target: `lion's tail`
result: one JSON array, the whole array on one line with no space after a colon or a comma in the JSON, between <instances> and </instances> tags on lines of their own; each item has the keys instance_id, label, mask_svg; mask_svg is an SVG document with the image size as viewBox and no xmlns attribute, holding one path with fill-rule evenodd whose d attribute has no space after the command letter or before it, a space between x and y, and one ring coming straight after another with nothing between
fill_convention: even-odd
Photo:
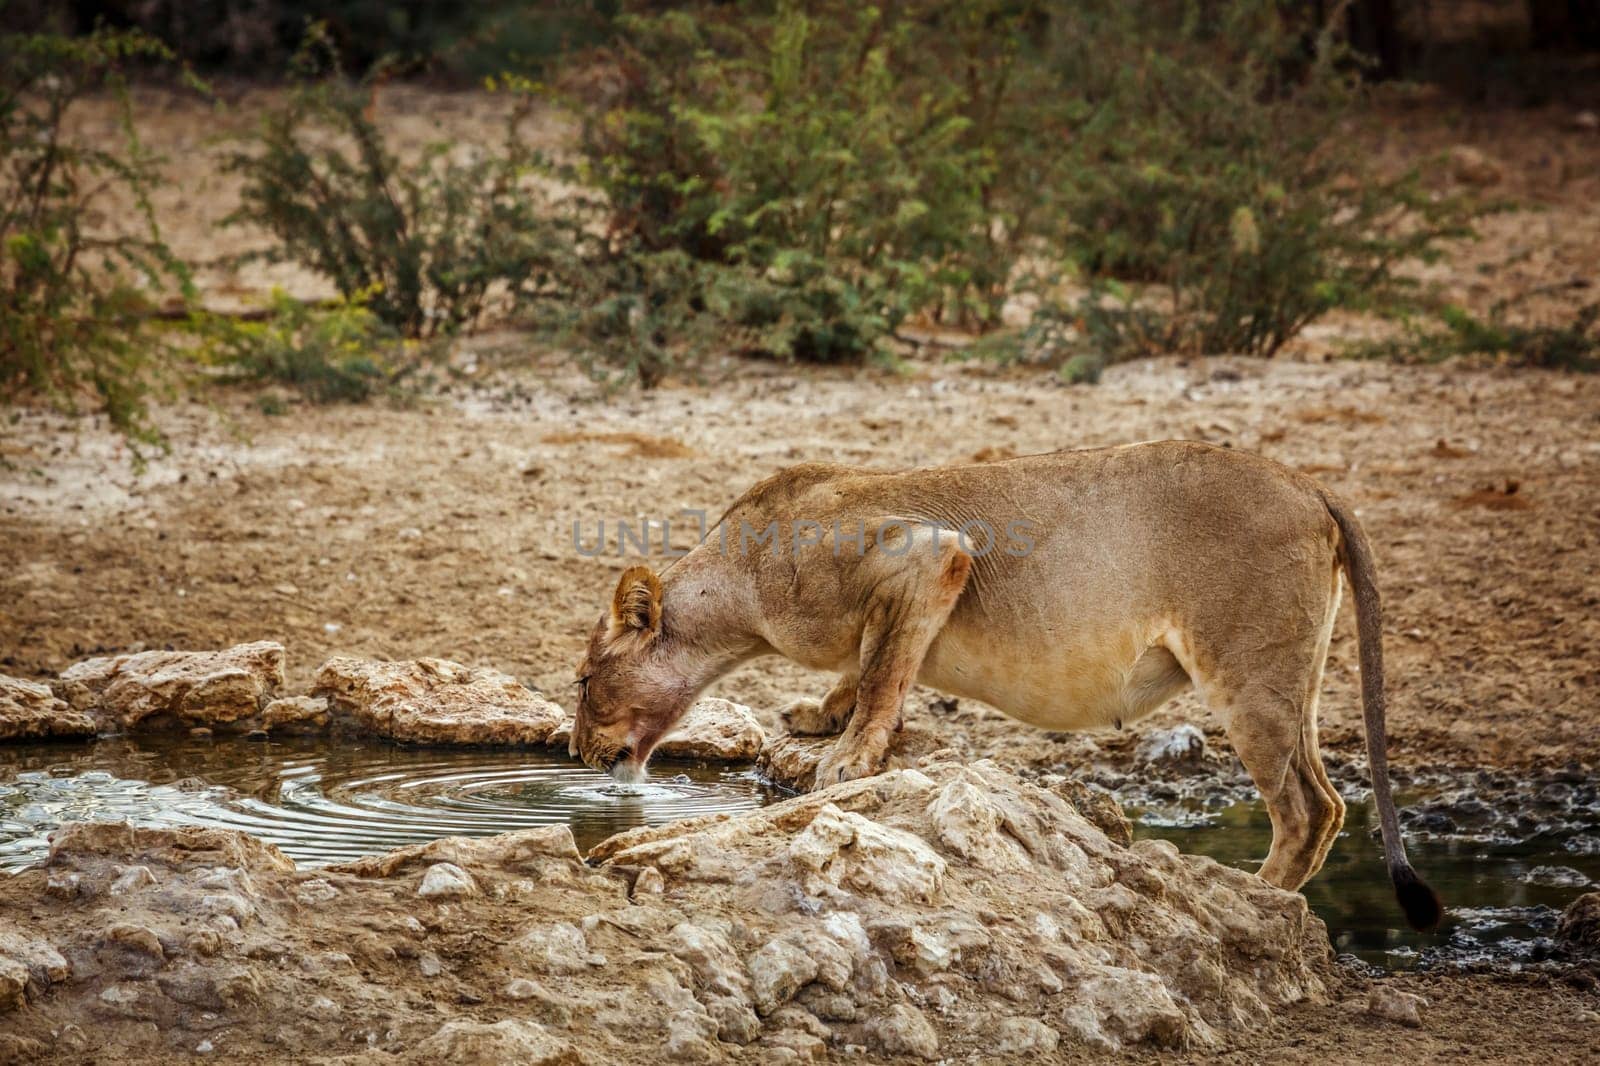
<instances>
[{"instance_id":1,"label":"lion's tail","mask_svg":"<svg viewBox=\"0 0 1600 1066\"><path fill-rule=\"evenodd\" d=\"M1384 854L1399 903L1410 926L1421 931L1436 928L1442 918L1442 904L1437 894L1417 874L1407 857L1391 792L1387 760L1386 712L1382 640L1382 608L1374 577L1374 563L1369 543L1361 526L1345 505L1330 493L1323 492L1324 503L1342 534L1342 559L1356 606L1365 731L1374 799L1379 814Z\"/></svg>"}]
</instances>

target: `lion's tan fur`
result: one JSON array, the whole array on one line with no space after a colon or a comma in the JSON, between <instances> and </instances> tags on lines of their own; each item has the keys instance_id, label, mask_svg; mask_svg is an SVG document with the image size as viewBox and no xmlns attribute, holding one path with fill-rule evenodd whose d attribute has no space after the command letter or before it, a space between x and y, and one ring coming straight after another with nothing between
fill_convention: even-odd
<instances>
[{"instance_id":1,"label":"lion's tan fur","mask_svg":"<svg viewBox=\"0 0 1600 1066\"><path fill-rule=\"evenodd\" d=\"M703 688L744 660L770 652L841 677L825 702L794 717L796 731L845 730L818 780L862 776L878 769L912 681L988 703L1020 721L1051 730L1093 728L1134 722L1192 684L1224 718L1230 739L1267 800L1276 832L1262 877L1295 888L1320 868L1342 821L1344 806L1327 776L1317 749L1316 702L1347 557L1335 499L1314 481L1263 458L1197 443L1176 441L1031 456L977 464L890 473L815 463L786 469L752 488L729 509L718 534L661 573L658 633L642 644L621 645L613 617L597 625L583 672L590 680L573 746L595 765L607 765L620 752L639 761ZM951 532L978 519L1000 532L1019 519L1036 531L1031 552L963 552ZM912 522L910 549L894 555L872 544L870 532L896 520ZM740 529L762 530L776 522L781 551L740 545ZM870 531L865 552L835 545L834 525ZM821 525L823 542L793 551L795 522ZM895 527L884 543L899 546L905 536Z\"/></svg>"}]
</instances>

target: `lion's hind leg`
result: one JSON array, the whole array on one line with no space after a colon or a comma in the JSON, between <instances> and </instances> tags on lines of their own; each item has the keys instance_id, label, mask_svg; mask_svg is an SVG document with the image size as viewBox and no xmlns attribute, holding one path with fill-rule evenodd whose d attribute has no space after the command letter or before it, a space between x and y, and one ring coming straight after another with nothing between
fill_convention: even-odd
<instances>
[{"instance_id":1,"label":"lion's hind leg","mask_svg":"<svg viewBox=\"0 0 1600 1066\"><path fill-rule=\"evenodd\" d=\"M1339 592L1334 584L1322 626L1310 625L1273 646L1271 656L1264 659L1259 649L1219 652L1200 687L1211 706L1226 716L1228 737L1266 804L1273 828L1272 845L1258 875L1279 887L1295 891L1320 870L1344 822L1345 804L1327 775L1316 736L1318 699Z\"/></svg>"}]
</instances>

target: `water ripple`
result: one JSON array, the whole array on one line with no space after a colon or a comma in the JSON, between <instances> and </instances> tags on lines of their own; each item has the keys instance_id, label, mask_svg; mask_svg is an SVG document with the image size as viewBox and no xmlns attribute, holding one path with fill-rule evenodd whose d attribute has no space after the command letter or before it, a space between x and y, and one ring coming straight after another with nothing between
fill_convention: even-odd
<instances>
[{"instance_id":1,"label":"water ripple","mask_svg":"<svg viewBox=\"0 0 1600 1066\"><path fill-rule=\"evenodd\" d=\"M621 830L707 814L745 810L768 803L775 795L747 770L706 765L663 763L653 767L650 781L623 786L560 755L539 750L411 749L373 741L269 741L152 737L107 739L87 746L36 745L14 748L9 779L0 783L0 869L17 871L44 858L50 832L72 822L123 820L146 826L203 825L239 829L278 846L298 862L313 865L346 860L444 836L483 836L542 825L569 824L583 849Z\"/></svg>"}]
</instances>

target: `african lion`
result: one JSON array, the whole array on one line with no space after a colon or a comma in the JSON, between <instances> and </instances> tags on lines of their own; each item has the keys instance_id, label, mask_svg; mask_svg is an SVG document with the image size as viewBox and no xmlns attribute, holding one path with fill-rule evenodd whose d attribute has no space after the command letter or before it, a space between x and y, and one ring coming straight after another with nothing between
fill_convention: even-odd
<instances>
[{"instance_id":1,"label":"african lion","mask_svg":"<svg viewBox=\"0 0 1600 1066\"><path fill-rule=\"evenodd\" d=\"M1194 442L1171 441L1030 456L954 467L883 472L826 464L800 464L762 481L737 500L703 543L656 574L646 566L629 567L589 638L570 750L591 767L625 776L640 774L654 747L707 686L747 660L772 653L840 676L821 704L799 705L788 720L793 732L843 732L818 771L818 785L870 775L880 769L912 682L987 703L1024 722L1049 730L1087 729L1135 721L1191 685L1226 718L1228 738L1268 804L1274 838L1259 876L1295 891L1320 869L1343 821L1344 807L1319 755L1316 705L1344 572L1355 596L1367 744L1384 851L1400 905L1414 928L1435 927L1441 903L1410 866L1402 841L1387 772L1380 604L1368 540L1347 506L1316 482L1267 459Z\"/></svg>"}]
</instances>

